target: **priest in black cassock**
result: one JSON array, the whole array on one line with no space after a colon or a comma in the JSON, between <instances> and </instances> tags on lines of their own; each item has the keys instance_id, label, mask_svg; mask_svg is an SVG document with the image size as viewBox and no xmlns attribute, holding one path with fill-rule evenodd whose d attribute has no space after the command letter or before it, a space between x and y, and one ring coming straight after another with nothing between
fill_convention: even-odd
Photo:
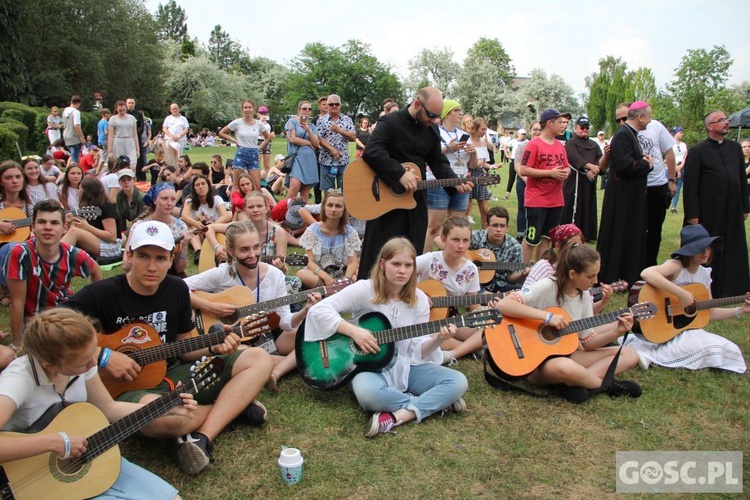
<instances>
[{"instance_id":1,"label":"priest in black cassock","mask_svg":"<svg viewBox=\"0 0 750 500\"><path fill-rule=\"evenodd\" d=\"M647 199L647 177L652 167L653 160L643 152L637 138L638 131L645 129L652 117L652 110L645 101L637 101L631 104L625 103L617 107L617 118L621 125L612 138L608 161L609 175L603 201L600 229L597 244L597 249L601 256L601 267L598 279L605 284L621 279L631 284L640 279L640 274L645 266L646 255Z\"/></svg>"},{"instance_id":2,"label":"priest in black cassock","mask_svg":"<svg viewBox=\"0 0 750 500\"><path fill-rule=\"evenodd\" d=\"M566 153L571 167L571 173L566 180L563 189L565 204L561 218L561 224L573 223L581 229L585 241L588 242L597 240L597 190L596 182L601 169L600 161L603 156L603 151L594 140L589 138L590 123L588 117L582 116L576 122L574 135L565 144Z\"/></svg>"},{"instance_id":3,"label":"priest in black cassock","mask_svg":"<svg viewBox=\"0 0 750 500\"><path fill-rule=\"evenodd\" d=\"M705 116L704 123L709 137L689 150L684 169L683 201L686 224L702 224L712 236L721 236L724 240L722 249L713 249L713 256L709 264L712 269L712 296L716 298L741 295L750 291L750 274L745 224L750 208L747 179L742 149L739 143L726 138L729 131L729 121L722 111L714 111Z\"/></svg>"}]
</instances>

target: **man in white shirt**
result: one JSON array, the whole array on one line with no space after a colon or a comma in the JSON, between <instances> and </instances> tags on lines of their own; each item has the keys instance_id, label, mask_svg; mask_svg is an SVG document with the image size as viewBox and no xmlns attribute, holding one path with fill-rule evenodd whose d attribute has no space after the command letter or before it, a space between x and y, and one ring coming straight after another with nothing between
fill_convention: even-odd
<instances>
[{"instance_id":1,"label":"man in white shirt","mask_svg":"<svg viewBox=\"0 0 750 500\"><path fill-rule=\"evenodd\" d=\"M71 161L78 163L82 147L85 142L85 138L81 128L81 117L79 109L82 101L80 96L73 95L70 102L70 106L65 109L62 116L63 122L63 136L65 144L71 155Z\"/></svg>"},{"instance_id":2,"label":"man in white shirt","mask_svg":"<svg viewBox=\"0 0 750 500\"><path fill-rule=\"evenodd\" d=\"M682 126L676 126L671 131L675 141L675 143L672 147L675 159L675 173L677 178L676 183L677 190L672 200L670 209L671 213L677 213L677 207L683 183L683 174L682 170L684 166L687 155L687 146L682 140L684 133Z\"/></svg>"}]
</instances>

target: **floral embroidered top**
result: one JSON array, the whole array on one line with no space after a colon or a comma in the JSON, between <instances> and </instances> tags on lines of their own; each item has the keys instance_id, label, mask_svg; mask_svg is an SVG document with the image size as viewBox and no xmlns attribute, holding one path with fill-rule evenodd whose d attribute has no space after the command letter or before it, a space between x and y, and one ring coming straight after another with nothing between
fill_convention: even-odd
<instances>
[{"instance_id":1,"label":"floral embroidered top","mask_svg":"<svg viewBox=\"0 0 750 500\"><path fill-rule=\"evenodd\" d=\"M417 278L419 282L430 279L438 280L443 284L449 296L460 296L470 293L478 293L480 290L480 286L478 270L475 264L467 259L459 270L455 274L445 262L442 251L438 251L428 253L418 256L416 260L417 266Z\"/></svg>"},{"instance_id":2,"label":"floral embroidered top","mask_svg":"<svg viewBox=\"0 0 750 500\"><path fill-rule=\"evenodd\" d=\"M321 264L321 260L324 256L328 256L325 260L327 264L341 265L345 266L349 257L354 257L357 253L361 251L361 242L355 229L347 224L346 229L346 234L339 234L331 236L323 234L320 228L320 223L313 223L305 232L299 240L300 245L306 250L312 250L316 263Z\"/></svg>"}]
</instances>

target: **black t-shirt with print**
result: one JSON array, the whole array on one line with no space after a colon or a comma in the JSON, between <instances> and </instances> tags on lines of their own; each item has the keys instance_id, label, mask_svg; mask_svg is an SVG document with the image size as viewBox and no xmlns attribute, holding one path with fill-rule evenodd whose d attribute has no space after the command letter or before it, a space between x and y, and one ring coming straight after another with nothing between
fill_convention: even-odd
<instances>
[{"instance_id":1,"label":"black t-shirt with print","mask_svg":"<svg viewBox=\"0 0 750 500\"><path fill-rule=\"evenodd\" d=\"M140 321L147 323L160 334L162 342L174 342L179 334L191 332L194 327L188 287L182 279L169 275L165 276L156 293L150 296L139 295L130 288L125 274L106 279L86 286L73 296L65 305L100 321L102 332L106 334L114 333L130 323Z\"/></svg>"}]
</instances>

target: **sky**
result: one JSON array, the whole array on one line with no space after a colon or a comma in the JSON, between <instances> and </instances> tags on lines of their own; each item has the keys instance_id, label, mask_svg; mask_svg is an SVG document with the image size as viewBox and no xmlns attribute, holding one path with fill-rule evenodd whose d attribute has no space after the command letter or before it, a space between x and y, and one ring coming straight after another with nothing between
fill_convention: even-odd
<instances>
[{"instance_id":1,"label":"sky","mask_svg":"<svg viewBox=\"0 0 750 500\"><path fill-rule=\"evenodd\" d=\"M524 2L473 0L380 0L368 1L312 0L251 1L245 0L176 0L186 12L189 35L207 43L211 29L218 24L254 56L263 56L284 64L294 59L307 43L316 42L338 47L350 39L358 39L370 45L372 53L382 62L389 64L402 79L408 75L408 62L424 48L451 48L456 62L462 62L468 49L482 36L499 40L512 60L517 76L526 76L535 67L563 77L578 95L585 92L585 77L598 70L598 60L608 55L622 58L630 68L651 67L660 88L674 79L674 72L689 49L710 49L715 45L724 45L734 60L728 84L750 80L750 39L747 35L747 4L741 0L706 1L634 0L616 2L558 1L539 0ZM146 7L153 13L164 0L145 0Z\"/></svg>"}]
</instances>

